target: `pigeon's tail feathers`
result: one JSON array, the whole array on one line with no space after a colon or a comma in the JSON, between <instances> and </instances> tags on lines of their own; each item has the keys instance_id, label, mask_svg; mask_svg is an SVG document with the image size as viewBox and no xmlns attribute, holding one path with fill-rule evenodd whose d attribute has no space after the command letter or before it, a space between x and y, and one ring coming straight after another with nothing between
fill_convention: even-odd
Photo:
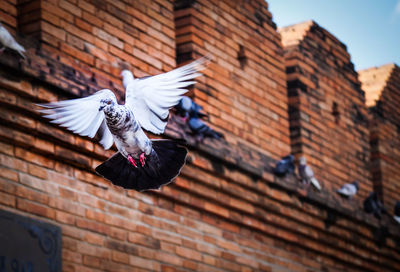
<instances>
[{"instance_id":1,"label":"pigeon's tail feathers","mask_svg":"<svg viewBox=\"0 0 400 272\"><path fill-rule=\"evenodd\" d=\"M130 164L127 158L126 158L119 152L103 163L96 168L96 172L113 183L115 185L120 186L126 189L133 189L137 191L142 191L154 189L158 189L164 185L168 184L173 181L175 177L179 175L182 167L184 166L187 153L187 149L175 141L167 140L153 140L152 143L153 147L153 151L146 159L145 165L141 166L139 162L137 168Z\"/></svg>"},{"instance_id":2,"label":"pigeon's tail feathers","mask_svg":"<svg viewBox=\"0 0 400 272\"><path fill-rule=\"evenodd\" d=\"M321 188L320 183L318 181L315 177L311 177L310 181L320 192Z\"/></svg>"},{"instance_id":3,"label":"pigeon's tail feathers","mask_svg":"<svg viewBox=\"0 0 400 272\"><path fill-rule=\"evenodd\" d=\"M25 60L26 58L27 57L23 54L26 52L24 47L17 43L15 43L13 47L13 49L17 51Z\"/></svg>"},{"instance_id":4,"label":"pigeon's tail feathers","mask_svg":"<svg viewBox=\"0 0 400 272\"><path fill-rule=\"evenodd\" d=\"M23 53L23 51L18 51L20 50L16 51L25 59L26 59L26 57Z\"/></svg>"}]
</instances>

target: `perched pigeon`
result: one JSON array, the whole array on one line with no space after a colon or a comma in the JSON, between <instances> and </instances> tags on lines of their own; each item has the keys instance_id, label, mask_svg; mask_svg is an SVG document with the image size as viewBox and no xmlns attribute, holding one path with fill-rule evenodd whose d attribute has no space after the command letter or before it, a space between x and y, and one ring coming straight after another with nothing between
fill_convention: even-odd
<instances>
[{"instance_id":1,"label":"perched pigeon","mask_svg":"<svg viewBox=\"0 0 400 272\"><path fill-rule=\"evenodd\" d=\"M202 112L202 107L196 103L188 97L184 96L180 101L176 107L175 106L177 115L181 117L188 125L192 133L196 135L197 141L201 141L207 137L218 139L223 138L223 134L217 132L208 126L205 122L200 119L204 117L208 117L207 114Z\"/></svg>"},{"instance_id":2,"label":"perched pigeon","mask_svg":"<svg viewBox=\"0 0 400 272\"><path fill-rule=\"evenodd\" d=\"M381 215L382 213L386 213L386 210L383 204L380 200L377 193L376 192L372 192L364 201L363 205L366 213L373 213L376 218L381 219Z\"/></svg>"},{"instance_id":3,"label":"perched pigeon","mask_svg":"<svg viewBox=\"0 0 400 272\"><path fill-rule=\"evenodd\" d=\"M290 173L294 173L295 168L294 161L294 156L290 154L290 155L284 157L279 161L277 163L274 169L274 171L275 175L279 176L283 176Z\"/></svg>"},{"instance_id":4,"label":"perched pigeon","mask_svg":"<svg viewBox=\"0 0 400 272\"><path fill-rule=\"evenodd\" d=\"M185 96L184 95L176 106L175 105L176 110L176 114L181 117L186 121L189 116L189 113L191 109L192 105L192 101L189 97Z\"/></svg>"},{"instance_id":5,"label":"perched pigeon","mask_svg":"<svg viewBox=\"0 0 400 272\"><path fill-rule=\"evenodd\" d=\"M176 114L181 117L186 121L189 117L198 117L202 118L207 116L208 115L202 112L202 107L196 103L190 98L184 95L176 106Z\"/></svg>"},{"instance_id":6,"label":"perched pigeon","mask_svg":"<svg viewBox=\"0 0 400 272\"><path fill-rule=\"evenodd\" d=\"M211 128L204 122L199 118L197 117L191 117L188 122L189 127L193 133L195 135L196 135L198 141L202 141L203 139L207 137L217 139L223 138L223 134L216 131Z\"/></svg>"},{"instance_id":7,"label":"perched pigeon","mask_svg":"<svg viewBox=\"0 0 400 272\"><path fill-rule=\"evenodd\" d=\"M350 198L356 194L358 192L359 188L359 182L357 181L352 182L354 183L349 183L345 184L339 189L337 191L340 195L345 196Z\"/></svg>"},{"instance_id":8,"label":"perched pigeon","mask_svg":"<svg viewBox=\"0 0 400 272\"><path fill-rule=\"evenodd\" d=\"M394 211L394 215L393 217L400 225L400 201L397 201L395 205Z\"/></svg>"},{"instance_id":9,"label":"perched pigeon","mask_svg":"<svg viewBox=\"0 0 400 272\"><path fill-rule=\"evenodd\" d=\"M15 41L15 40L5 27L0 23L0 42L3 47L0 49L0 53L2 53L6 47L14 50L18 52L24 59L26 58L24 54L23 54L25 51L24 47L23 47Z\"/></svg>"},{"instance_id":10,"label":"perched pigeon","mask_svg":"<svg viewBox=\"0 0 400 272\"><path fill-rule=\"evenodd\" d=\"M53 122L83 136L94 137L98 130L101 138L100 143L108 150L115 142L118 152L97 167L95 171L116 185L129 189L140 191L159 188L163 185L170 183L179 173L184 164L187 153L186 148L180 146L178 142L170 140L150 140L143 131L144 129L156 134L163 133L166 126L170 108L176 105L187 90L185 88L194 83L193 79L201 75L199 71L204 68L206 58L202 58L189 64L166 73L140 79L135 79L130 71L124 70L121 74L123 78L123 84L126 89L125 105L119 105L113 92L107 89L103 89L88 97L39 105L47 109L40 110Z\"/></svg>"},{"instance_id":11,"label":"perched pigeon","mask_svg":"<svg viewBox=\"0 0 400 272\"><path fill-rule=\"evenodd\" d=\"M310 166L309 167L306 163L306 159L305 157L301 157L299 161L299 166L298 168L300 176L303 182L303 183L307 184L311 184L310 183L314 186L319 190L321 190L321 187L318 181L314 176L314 173Z\"/></svg>"}]
</instances>

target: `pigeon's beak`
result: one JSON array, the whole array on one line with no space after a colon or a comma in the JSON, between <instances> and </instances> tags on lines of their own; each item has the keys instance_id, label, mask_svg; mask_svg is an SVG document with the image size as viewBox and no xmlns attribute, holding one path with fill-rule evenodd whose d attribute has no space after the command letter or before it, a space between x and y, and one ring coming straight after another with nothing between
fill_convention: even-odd
<instances>
[{"instance_id":1,"label":"pigeon's beak","mask_svg":"<svg viewBox=\"0 0 400 272\"><path fill-rule=\"evenodd\" d=\"M98 111L102 111L104 109L105 105L101 105L103 106L100 106Z\"/></svg>"}]
</instances>

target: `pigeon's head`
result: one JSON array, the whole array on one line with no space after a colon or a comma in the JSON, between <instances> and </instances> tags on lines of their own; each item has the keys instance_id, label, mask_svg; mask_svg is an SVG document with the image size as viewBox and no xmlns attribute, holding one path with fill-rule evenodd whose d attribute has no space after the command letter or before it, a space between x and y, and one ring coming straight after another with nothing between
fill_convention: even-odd
<instances>
[{"instance_id":1,"label":"pigeon's head","mask_svg":"<svg viewBox=\"0 0 400 272\"><path fill-rule=\"evenodd\" d=\"M359 190L359 183L356 179L355 182L354 180L352 184L357 188L355 189Z\"/></svg>"},{"instance_id":2,"label":"pigeon's head","mask_svg":"<svg viewBox=\"0 0 400 272\"><path fill-rule=\"evenodd\" d=\"M294 157L291 153L290 155L288 155L282 158L282 160L287 161L291 163L295 162L294 161Z\"/></svg>"},{"instance_id":3,"label":"pigeon's head","mask_svg":"<svg viewBox=\"0 0 400 272\"><path fill-rule=\"evenodd\" d=\"M306 165L307 161L306 163L306 158L304 157L300 157L299 161L299 165Z\"/></svg>"},{"instance_id":4,"label":"pigeon's head","mask_svg":"<svg viewBox=\"0 0 400 272\"><path fill-rule=\"evenodd\" d=\"M99 111L103 111L102 110L107 113L108 112L113 108L114 108L115 104L114 100L111 98L105 98L101 100L100 103Z\"/></svg>"},{"instance_id":5,"label":"pigeon's head","mask_svg":"<svg viewBox=\"0 0 400 272\"><path fill-rule=\"evenodd\" d=\"M183 117L188 115L188 113L191 109L192 104L192 100L188 97L187 96L183 96L179 102L179 105L178 103L177 107L180 111L180 115Z\"/></svg>"}]
</instances>

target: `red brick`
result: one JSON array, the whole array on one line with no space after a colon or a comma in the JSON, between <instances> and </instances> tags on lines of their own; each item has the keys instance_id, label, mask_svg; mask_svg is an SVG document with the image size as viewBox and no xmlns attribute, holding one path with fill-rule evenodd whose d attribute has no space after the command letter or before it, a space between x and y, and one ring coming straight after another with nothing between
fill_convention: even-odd
<instances>
[{"instance_id":1,"label":"red brick","mask_svg":"<svg viewBox=\"0 0 400 272\"><path fill-rule=\"evenodd\" d=\"M50 169L54 167L54 161L41 155L28 151L22 148L18 148L18 146L15 150L15 155L20 158L27 161L43 166Z\"/></svg>"},{"instance_id":2,"label":"red brick","mask_svg":"<svg viewBox=\"0 0 400 272\"><path fill-rule=\"evenodd\" d=\"M66 11L73 14L78 17L81 17L82 13L82 10L78 7L76 5L72 4L69 2L65 0L60 0L59 2L59 6Z\"/></svg>"},{"instance_id":3,"label":"red brick","mask_svg":"<svg viewBox=\"0 0 400 272\"><path fill-rule=\"evenodd\" d=\"M37 204L33 202L24 200L22 199L17 199L17 208L23 211L24 211L37 215L45 217L52 219L55 219L55 212L54 210L42 205Z\"/></svg>"},{"instance_id":4,"label":"red brick","mask_svg":"<svg viewBox=\"0 0 400 272\"><path fill-rule=\"evenodd\" d=\"M13 196L6 193L0 192L0 203L7 206L15 207L16 205L16 197Z\"/></svg>"},{"instance_id":5,"label":"red brick","mask_svg":"<svg viewBox=\"0 0 400 272\"><path fill-rule=\"evenodd\" d=\"M62 44L61 46L61 50L69 55L77 58L86 63L90 65L94 65L94 57L90 55L76 49L66 44Z\"/></svg>"},{"instance_id":6,"label":"red brick","mask_svg":"<svg viewBox=\"0 0 400 272\"><path fill-rule=\"evenodd\" d=\"M142 258L130 255L129 258L130 264L136 267L138 267L151 270L152 271L159 271L160 269L160 264L155 262L152 260Z\"/></svg>"},{"instance_id":7,"label":"red brick","mask_svg":"<svg viewBox=\"0 0 400 272\"><path fill-rule=\"evenodd\" d=\"M95 221L77 218L76 223L77 227L79 227L85 229L90 230L94 232L102 234L106 234L110 233L110 229L109 226L95 222Z\"/></svg>"},{"instance_id":8,"label":"red brick","mask_svg":"<svg viewBox=\"0 0 400 272\"><path fill-rule=\"evenodd\" d=\"M185 247L177 246L176 249L176 254L185 258L194 260L199 261L201 260L201 254L198 252L197 251L186 248Z\"/></svg>"},{"instance_id":9,"label":"red brick","mask_svg":"<svg viewBox=\"0 0 400 272\"><path fill-rule=\"evenodd\" d=\"M61 28L59 28L55 26L43 21L41 24L42 31L44 31L60 40L65 41L66 39L66 35L65 31Z\"/></svg>"},{"instance_id":10,"label":"red brick","mask_svg":"<svg viewBox=\"0 0 400 272\"><path fill-rule=\"evenodd\" d=\"M0 167L0 177L4 178L8 180L15 181L17 182L18 180L18 173L14 171L4 167Z\"/></svg>"},{"instance_id":11,"label":"red brick","mask_svg":"<svg viewBox=\"0 0 400 272\"><path fill-rule=\"evenodd\" d=\"M128 241L131 243L137 244L145 246L156 249L159 249L160 247L160 241L149 236L147 236L137 233L129 233L128 237Z\"/></svg>"},{"instance_id":12,"label":"red brick","mask_svg":"<svg viewBox=\"0 0 400 272\"><path fill-rule=\"evenodd\" d=\"M84 10L85 10L93 14L95 13L96 9L97 8L93 5L88 2L90 1L83 0L79 0L78 2L78 6Z\"/></svg>"},{"instance_id":13,"label":"red brick","mask_svg":"<svg viewBox=\"0 0 400 272\"><path fill-rule=\"evenodd\" d=\"M120 263L129 264L130 260L129 261L130 257L128 254L116 251L113 251L112 254L112 260Z\"/></svg>"},{"instance_id":14,"label":"red brick","mask_svg":"<svg viewBox=\"0 0 400 272\"><path fill-rule=\"evenodd\" d=\"M34 201L44 205L48 204L49 200L49 198L47 195L40 192L38 192L29 188L18 186L15 193L18 197Z\"/></svg>"},{"instance_id":15,"label":"red brick","mask_svg":"<svg viewBox=\"0 0 400 272\"><path fill-rule=\"evenodd\" d=\"M75 216L72 215L68 213L60 211L56 211L56 220L63 223L71 225L74 225L75 223Z\"/></svg>"},{"instance_id":16,"label":"red brick","mask_svg":"<svg viewBox=\"0 0 400 272\"><path fill-rule=\"evenodd\" d=\"M88 242L89 243L101 246L105 245L104 244L104 236L94 233L90 232L86 232L84 236L84 240Z\"/></svg>"},{"instance_id":17,"label":"red brick","mask_svg":"<svg viewBox=\"0 0 400 272\"><path fill-rule=\"evenodd\" d=\"M47 173L46 169L43 168L39 166L32 164L28 164L28 173L32 175L41 179L46 179L47 177Z\"/></svg>"}]
</instances>

